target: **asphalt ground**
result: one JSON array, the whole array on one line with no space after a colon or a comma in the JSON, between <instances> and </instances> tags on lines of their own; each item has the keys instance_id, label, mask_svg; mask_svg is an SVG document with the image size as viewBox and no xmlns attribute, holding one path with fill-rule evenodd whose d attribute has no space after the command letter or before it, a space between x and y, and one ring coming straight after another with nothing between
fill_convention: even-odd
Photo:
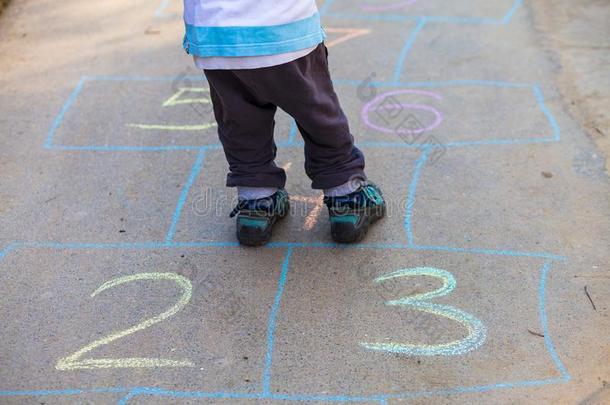
<instances>
[{"instance_id":1,"label":"asphalt ground","mask_svg":"<svg viewBox=\"0 0 610 405\"><path fill-rule=\"evenodd\" d=\"M270 244L262 249L240 248L234 240L234 222L227 216L235 200L234 190L224 188L227 165L217 139L205 80L181 49L181 4L177 1L62 2L15 0L0 19L0 309L0 403L190 403L273 404L286 402L391 404L486 403L607 403L610 399L609 303L610 187L603 154L564 89L562 51L551 47L540 24L542 2L509 0L374 2L338 0L321 5L333 79L357 142L366 155L368 176L383 188L389 212L360 245L338 247L330 238L326 211L303 171L303 144L290 118L281 112L277 118L278 164L288 170L292 214L277 226Z\"/></svg>"}]
</instances>

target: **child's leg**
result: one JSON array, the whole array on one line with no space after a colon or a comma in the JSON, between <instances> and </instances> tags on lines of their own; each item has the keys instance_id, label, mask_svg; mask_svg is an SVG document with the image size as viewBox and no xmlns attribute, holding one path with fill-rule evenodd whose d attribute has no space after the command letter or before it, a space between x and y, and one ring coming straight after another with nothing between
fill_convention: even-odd
<instances>
[{"instance_id":1,"label":"child's leg","mask_svg":"<svg viewBox=\"0 0 610 405\"><path fill-rule=\"evenodd\" d=\"M343 144L329 150L324 150L327 143L321 144L317 142L317 137L306 130L301 124L296 123L305 141L305 172L312 180L312 189L323 189L325 196L340 196L349 194L357 190L367 180L364 171L364 157L361 151L353 145L353 138ZM337 129L351 136L345 119L346 129L339 127ZM336 138L330 135L327 139Z\"/></svg>"},{"instance_id":2,"label":"child's leg","mask_svg":"<svg viewBox=\"0 0 610 405\"><path fill-rule=\"evenodd\" d=\"M331 234L334 240L341 243L351 243L361 240L366 234L370 225L385 215L385 202L378 187L373 184L367 183L364 171L364 157L361 151L354 146L354 140L349 130L347 119L341 108L333 87L328 68L326 49L323 43L311 53L292 62L272 67L252 70L235 71L236 75L245 83L255 88L258 94L289 113L297 122L300 131L305 141L306 171L312 182L312 187L325 190L325 202L328 207L330 216Z\"/></svg>"},{"instance_id":3,"label":"child's leg","mask_svg":"<svg viewBox=\"0 0 610 405\"><path fill-rule=\"evenodd\" d=\"M260 98L255 94L230 70L206 70L205 74L209 82L215 117L218 125L218 132L230 169L226 184L230 187L238 187L240 199L254 199L266 197L276 192L278 188L283 188L286 181L286 175L283 169L276 166L274 162L276 155L276 146L273 139L273 135L275 122L274 117L277 107L273 104Z\"/></svg>"},{"instance_id":4,"label":"child's leg","mask_svg":"<svg viewBox=\"0 0 610 405\"><path fill-rule=\"evenodd\" d=\"M296 120L305 142L306 172L312 180L312 187L316 189L330 189L344 185L343 189L349 192L353 191L349 185L350 180L366 178L364 172L364 157L361 151L354 146L354 140L350 132L348 122L335 93L329 73L325 46L321 44L316 49L306 56L288 63L268 68L234 71L237 76L246 84L255 88L258 94L284 110Z\"/></svg>"},{"instance_id":5,"label":"child's leg","mask_svg":"<svg viewBox=\"0 0 610 405\"><path fill-rule=\"evenodd\" d=\"M240 243L251 246L263 245L270 240L273 226L277 220L287 215L289 208L288 196L283 188L287 179L284 170L275 166L276 146L273 139L274 117L277 107L272 103L262 98L243 82L231 70L206 70L215 116L218 126L218 132L230 169L227 179L227 186L237 186L240 201L231 214L236 217L236 235Z\"/></svg>"}]
</instances>

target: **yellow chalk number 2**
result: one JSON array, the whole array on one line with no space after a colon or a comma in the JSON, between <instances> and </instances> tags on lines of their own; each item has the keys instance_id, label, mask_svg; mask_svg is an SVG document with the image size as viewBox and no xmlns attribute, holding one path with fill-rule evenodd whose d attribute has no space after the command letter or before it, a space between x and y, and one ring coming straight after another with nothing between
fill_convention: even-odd
<instances>
[{"instance_id":1,"label":"yellow chalk number 2","mask_svg":"<svg viewBox=\"0 0 610 405\"><path fill-rule=\"evenodd\" d=\"M103 284L90 295L94 297L105 290L124 284L137 281L148 280L156 281L167 280L175 282L182 290L182 294L178 302L166 311L154 317L144 320L136 325L124 330L112 333L85 346L74 353L58 361L55 369L62 370L117 368L139 368L162 367L183 367L194 366L189 360L175 360L159 358L111 358L83 359L84 355L98 347L105 345L139 331L143 330L176 314L190 301L192 294L192 284L186 277L173 273L141 273L133 275L124 276L113 279Z\"/></svg>"}]
</instances>

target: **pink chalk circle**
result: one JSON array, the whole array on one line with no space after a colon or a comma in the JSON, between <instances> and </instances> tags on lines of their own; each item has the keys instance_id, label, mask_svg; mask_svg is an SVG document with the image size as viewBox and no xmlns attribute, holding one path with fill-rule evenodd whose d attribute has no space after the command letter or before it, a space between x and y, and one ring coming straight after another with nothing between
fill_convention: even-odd
<instances>
[{"instance_id":1,"label":"pink chalk circle","mask_svg":"<svg viewBox=\"0 0 610 405\"><path fill-rule=\"evenodd\" d=\"M367 118L366 124L371 128L379 131L385 133L419 134L433 129L439 126L442 121L442 117L440 113L434 108L426 105L416 104L410 104L404 103L396 106L392 109L402 109L421 110L430 112L435 115L435 119L433 123L425 127L415 129L399 128L395 130L380 126L373 123ZM377 111L380 109L374 109L370 111Z\"/></svg>"},{"instance_id":2,"label":"pink chalk circle","mask_svg":"<svg viewBox=\"0 0 610 405\"><path fill-rule=\"evenodd\" d=\"M395 10L409 7L410 6L419 1L420 0L404 0L400 1L386 4L366 4L361 6L361 9L372 12L379 11L384 11Z\"/></svg>"},{"instance_id":3,"label":"pink chalk circle","mask_svg":"<svg viewBox=\"0 0 610 405\"><path fill-rule=\"evenodd\" d=\"M381 104L387 97L404 94L414 94L427 96L442 101L442 97L436 93L420 90L413 90L407 89L405 90L400 90L387 92L379 95L372 100L365 104L361 112L361 117L366 126L380 132L391 134L402 134L415 135L435 129L442 123L443 119L442 114L436 108L423 104L401 103L397 103L387 106ZM384 110L395 110L397 109L404 109L426 111L432 113L435 118L431 124L417 129L405 128L401 128L393 129L376 124L370 118L370 113L375 111Z\"/></svg>"}]
</instances>

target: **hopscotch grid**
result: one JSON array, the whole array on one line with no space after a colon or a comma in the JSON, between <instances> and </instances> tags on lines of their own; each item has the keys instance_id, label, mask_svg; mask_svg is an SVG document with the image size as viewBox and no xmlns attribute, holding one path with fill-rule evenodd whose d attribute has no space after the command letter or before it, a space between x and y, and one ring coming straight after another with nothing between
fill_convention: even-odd
<instances>
[{"instance_id":1,"label":"hopscotch grid","mask_svg":"<svg viewBox=\"0 0 610 405\"><path fill-rule=\"evenodd\" d=\"M567 382L571 378L566 368L561 361L555 349L549 329L546 306L546 284L551 267L551 261L546 261L540 271L539 300L539 316L541 325L543 332L545 345L552 358L555 365L560 372L563 381Z\"/></svg>"},{"instance_id":2,"label":"hopscotch grid","mask_svg":"<svg viewBox=\"0 0 610 405\"><path fill-rule=\"evenodd\" d=\"M457 394L472 392L482 392L499 389L566 383L570 380L570 376L554 348L548 327L548 320L546 310L546 281L551 268L551 259L546 260L540 272L541 276L538 292L539 300L538 310L542 329L545 336L545 345L557 370L561 373L561 377L557 378L509 382L434 390L416 391L388 394L378 394L366 396L334 395L276 394L270 391L272 360L276 319L285 287L290 264L290 259L294 248L308 246L288 246L282 265L282 271L278 281L278 286L268 320L267 337L267 349L265 357L265 365L263 373L263 389L261 393L216 392L196 391L167 391L157 387L139 387L135 388L113 387L106 387L90 389L30 390L0 391L0 396L47 396L78 395L92 393L128 393L119 400L119 404L126 404L130 399L139 395L152 395L191 398L246 399L271 399L297 401L360 402L375 401L381 403L390 399L424 397ZM63 247L59 244L48 244L50 245L22 246L33 248L45 247L63 250L78 248L78 245L68 245L71 247ZM159 244L153 246L141 245L142 248L152 249L162 247L174 247L173 244ZM7 253L7 249L14 250L19 246L9 245L3 253ZM98 245L86 245L87 249ZM120 246L126 247L127 243ZM278 246L268 246L272 248Z\"/></svg>"},{"instance_id":3,"label":"hopscotch grid","mask_svg":"<svg viewBox=\"0 0 610 405\"><path fill-rule=\"evenodd\" d=\"M286 147L291 146L295 144L295 140L297 133L297 125L295 120L294 119L291 123L287 141L283 142L279 142L277 146L279 147L280 143L281 145Z\"/></svg>"},{"instance_id":4,"label":"hopscotch grid","mask_svg":"<svg viewBox=\"0 0 610 405\"><path fill-rule=\"evenodd\" d=\"M75 101L78 95L81 91L86 80L86 77L82 77L77 84L75 88L65 102L61 109L59 113L56 117L47 135L46 141L44 145L45 148L50 149L53 144L53 139L57 130L61 124L65 115Z\"/></svg>"},{"instance_id":5,"label":"hopscotch grid","mask_svg":"<svg viewBox=\"0 0 610 405\"><path fill-rule=\"evenodd\" d=\"M559 132L555 132L555 134L552 138L544 137L538 137L519 139L471 140L457 141L442 143L418 143L408 144L403 142L381 141L366 141L356 142L356 146L363 147L394 148L405 148L420 149L430 147L442 147L451 148L485 146L519 145L530 144L542 144L558 142ZM54 145L50 149L69 151L104 152L163 152L180 151L184 152L206 150L221 150L223 145L217 144L200 146L92 146L60 146ZM276 144L278 149L284 149L301 147L304 145L303 141L294 141L281 141Z\"/></svg>"},{"instance_id":6,"label":"hopscotch grid","mask_svg":"<svg viewBox=\"0 0 610 405\"><path fill-rule=\"evenodd\" d=\"M395 66L392 83L399 83L402 74L404 63L408 56L415 42L418 35L424 28L428 21L435 22L450 22L471 25L493 25L508 24L516 11L522 3L522 0L515 0L509 11L501 19L473 18L422 15L416 16L403 16L399 14L390 14L394 21L409 21L413 20L417 22L416 26L409 35L400 53ZM358 19L358 14L345 13L337 14L326 12L335 1L331 0L323 5L324 12L320 14L334 17L341 16L345 16ZM388 18L387 14L380 15L368 16L374 19L382 16Z\"/></svg>"},{"instance_id":7,"label":"hopscotch grid","mask_svg":"<svg viewBox=\"0 0 610 405\"><path fill-rule=\"evenodd\" d=\"M561 131L559 125L556 120L554 116L548 108L545 103L545 99L539 86L535 84L532 88L540 109L546 117L553 129L552 139L556 141L560 141L561 137L560 135Z\"/></svg>"},{"instance_id":8,"label":"hopscotch grid","mask_svg":"<svg viewBox=\"0 0 610 405\"><path fill-rule=\"evenodd\" d=\"M415 247L419 246L414 243L414 236L412 226L413 210L415 202L416 193L421 171L426 162L431 147L425 147L420 157L416 162L411 183L409 188L406 205L406 210L404 222L404 226L407 237L409 247ZM540 108L547 118L553 128L553 135L551 139L544 139L548 141L560 141L560 129L553 116L545 105L544 102L544 98L538 86L533 86L532 89Z\"/></svg>"},{"instance_id":9,"label":"hopscotch grid","mask_svg":"<svg viewBox=\"0 0 610 405\"><path fill-rule=\"evenodd\" d=\"M521 387L531 387L560 384L568 382L568 378L552 378L537 380L527 380L512 382L503 382L495 384L458 387L446 389L423 391L416 391L393 394L366 396L293 394L256 394L231 392L181 391L166 390L156 387L142 387L134 389L113 388L97 389L34 390L30 391L0 391L0 396L12 397L25 396L68 396L101 393L122 393L126 391L127 395L119 399L118 404L126 404L132 398L145 395L178 398L240 399L265 399L295 401L299 402L308 401L323 401L347 403L370 402L375 401L382 403L390 399L429 397L470 393L479 393L502 389L509 389Z\"/></svg>"},{"instance_id":10,"label":"hopscotch grid","mask_svg":"<svg viewBox=\"0 0 610 405\"><path fill-rule=\"evenodd\" d=\"M488 87L513 88L528 88L533 92L539 107L552 129L551 135L518 139L491 139L456 141L435 144L417 143L410 144L402 142L366 141L356 143L360 146L412 148L425 148L431 146L452 148L459 147L516 145L523 144L547 143L560 141L560 128L555 117L546 105L545 98L539 85L523 83L486 80L453 80L451 81L412 82L372 82L368 85L375 88L396 87L432 88L481 86ZM44 145L45 149L55 149L69 151L129 152L158 152L171 151L184 152L206 150L219 150L223 148L219 142L206 145L170 145L148 146L93 145L63 145L54 143L55 135L63 120L65 115L72 106L81 92L84 83L88 81L173 81L176 77L170 76L83 76L54 120ZM277 148L287 148L303 146L303 141L296 140L297 128L293 121L286 141L277 142ZM361 81L334 79L333 84L357 87L362 85ZM201 81L206 81L201 77L196 77Z\"/></svg>"},{"instance_id":11,"label":"hopscotch grid","mask_svg":"<svg viewBox=\"0 0 610 405\"><path fill-rule=\"evenodd\" d=\"M408 241L408 246L411 247L415 246L414 241L414 237L412 229L413 208L414 208L416 193L421 171L427 160L431 148L427 147L422 152L420 158L416 161L411 182L409 186L406 207L406 211L404 221L404 227Z\"/></svg>"},{"instance_id":12,"label":"hopscotch grid","mask_svg":"<svg viewBox=\"0 0 610 405\"><path fill-rule=\"evenodd\" d=\"M542 252L532 252L512 250L500 250L476 248L464 248L447 246L423 245L410 245L402 243L372 243L340 244L332 242L287 242L275 241L267 244L262 248L324 248L347 249L368 249L440 251L497 256L506 256L540 258L558 261L568 261L565 256ZM217 242L171 242L111 243L29 242L15 242L8 245L3 252L0 252L0 259L10 252L19 249L28 249L81 250L110 250L114 249L129 250L200 248L209 248L222 247L226 248L241 247L237 241Z\"/></svg>"},{"instance_id":13,"label":"hopscotch grid","mask_svg":"<svg viewBox=\"0 0 610 405\"><path fill-rule=\"evenodd\" d=\"M405 61L411 50L417 38L418 34L422 31L425 26L427 22L427 17L422 17L417 20L417 26L412 30L407 39L400 53L397 61L395 67L393 78L394 83L400 83L400 79L404 65Z\"/></svg>"},{"instance_id":14,"label":"hopscotch grid","mask_svg":"<svg viewBox=\"0 0 610 405\"><path fill-rule=\"evenodd\" d=\"M35 395L71 395L108 392L127 393L120 403L126 403L130 399L139 395L177 396L228 399L272 399L302 401L352 402L377 401L381 404L387 404L387 399L458 394L468 392L482 392L497 389L564 383L571 378L556 352L549 333L545 303L546 297L546 283L551 261L566 261L565 257L548 253L525 252L519 251L418 245L414 243L411 226L412 212L419 173L425 163L427 153L434 147L450 147L521 144L555 142L560 140L560 128L550 110L546 107L542 91L538 85L484 80L459 80L440 82L399 82L404 63L419 33L428 22L450 22L460 24L507 24L521 5L523 0L516 0L510 10L500 19L441 16L410 16L394 15L360 16L355 19L371 19L418 22L415 28L409 35L396 63L393 81L371 83L372 87L389 87L394 86L417 87L468 86L476 85L515 88L531 88L543 113L554 130L550 138L509 139L449 142L441 145L423 144L415 145L387 142L360 142L360 146L397 147L401 146L423 148L409 191L405 221L409 243L340 245L335 243L325 243L271 242L267 248L286 248L287 252L268 324L267 349L263 374L263 392L254 394L229 392L177 391L168 391L153 387L123 388L119 387L84 389L17 391L0 391L0 396ZM542 270L539 291L539 313L545 337L545 345L562 377L558 378L501 383L488 385L359 397L354 396L326 395L274 394L270 392L273 344L275 321L279 308L289 266L290 256L294 248L390 249L444 251L474 254L543 258L547 260ZM179 145L145 146L91 145L77 146L54 144L54 137L67 112L76 101L86 81L92 80L109 81L148 81L171 82L176 78L171 76L83 76L60 110L47 134L44 148L71 151L107 151L111 152L128 151L199 151L198 158L184 187L175 209L165 242L109 243L12 242L0 252L0 260L13 251L25 248L46 248L62 250L75 249L122 249L235 248L239 248L238 242L202 242L182 243L173 241L180 215L192 184L200 171L205 150L217 150L221 148L220 144L185 146ZM287 141L278 143L279 147L303 146L302 142L295 142L296 126L293 121ZM338 15L327 12L335 0L328 0L320 10L320 14L340 18L355 18L348 13ZM334 84L361 85L359 81L335 79ZM169 4L169 0L162 0L156 12L164 13ZM195 81L206 81L202 76L189 76L188 79ZM414 190L411 199L411 186Z\"/></svg>"},{"instance_id":15,"label":"hopscotch grid","mask_svg":"<svg viewBox=\"0 0 610 405\"><path fill-rule=\"evenodd\" d=\"M125 405L133 398L138 395L137 391L136 390L132 390L128 392L128 394L121 398L117 401L117 405Z\"/></svg>"},{"instance_id":16,"label":"hopscotch grid","mask_svg":"<svg viewBox=\"0 0 610 405\"><path fill-rule=\"evenodd\" d=\"M263 394L266 395L270 394L271 390L271 381L273 362L273 353L275 334L276 320L280 305L290 265L290 261L293 249L290 246L287 250L285 258L282 264L282 269L278 284L277 290L269 317L267 329L267 348L265 358L265 365L263 373Z\"/></svg>"},{"instance_id":17,"label":"hopscotch grid","mask_svg":"<svg viewBox=\"0 0 610 405\"><path fill-rule=\"evenodd\" d=\"M513 17L517 10L522 6L523 0L515 0L514 4L504 17L502 18L501 22L504 24L508 24Z\"/></svg>"},{"instance_id":18,"label":"hopscotch grid","mask_svg":"<svg viewBox=\"0 0 610 405\"><path fill-rule=\"evenodd\" d=\"M202 149L197 156L196 160L191 170L189 177L184 185L173 215L171 224L165 239L166 243L169 244L173 241L183 208L189 195L190 190L200 173L202 168L205 157L205 149Z\"/></svg>"}]
</instances>

